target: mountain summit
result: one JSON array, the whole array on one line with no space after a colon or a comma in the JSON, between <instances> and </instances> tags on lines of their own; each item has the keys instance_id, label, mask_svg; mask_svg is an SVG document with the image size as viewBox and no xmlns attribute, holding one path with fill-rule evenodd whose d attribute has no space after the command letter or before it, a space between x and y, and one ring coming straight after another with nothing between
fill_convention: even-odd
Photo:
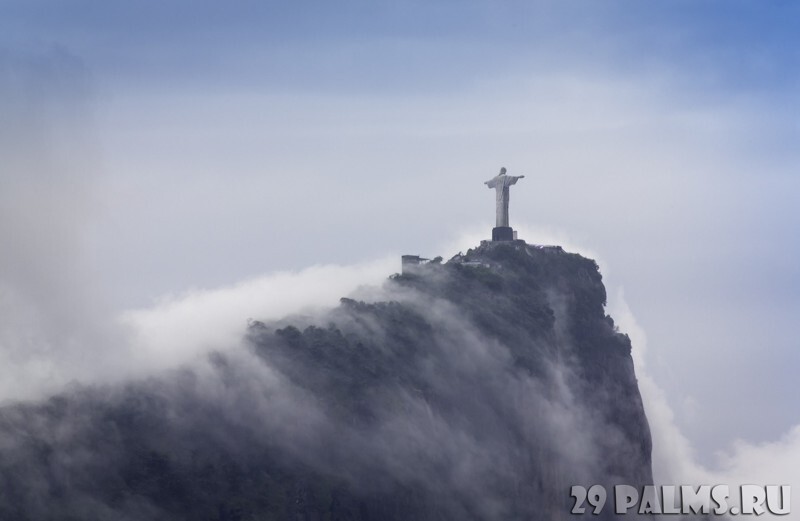
<instances>
[{"instance_id":1,"label":"mountain summit","mask_svg":"<svg viewBox=\"0 0 800 521\"><path fill-rule=\"evenodd\" d=\"M242 348L210 355L208 363L126 386L75 389L41 404L21 404L0 409L0 519L31 520L328 520L332 521L483 520L569 520L571 485L624 484L639 486L652 483L650 434L633 368L630 342L605 312L606 294L596 262L555 247L538 247L519 241L487 242L444 263L439 259L392 276L381 288L364 288L334 309L309 316L289 317L277 323L251 322Z\"/></svg>"}]
</instances>

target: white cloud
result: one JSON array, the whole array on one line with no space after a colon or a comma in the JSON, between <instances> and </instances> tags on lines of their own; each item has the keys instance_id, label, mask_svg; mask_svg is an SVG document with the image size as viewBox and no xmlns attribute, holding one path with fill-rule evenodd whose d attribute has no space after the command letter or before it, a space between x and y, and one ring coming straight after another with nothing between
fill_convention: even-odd
<instances>
[{"instance_id":1,"label":"white cloud","mask_svg":"<svg viewBox=\"0 0 800 521\"><path fill-rule=\"evenodd\" d=\"M133 359L143 368L161 368L173 366L190 361L212 350L224 350L237 345L245 330L247 320L276 320L295 313L311 313L320 308L335 306L341 297L349 295L363 285L378 285L400 267L399 257L386 258L349 266L327 265L314 266L295 272L280 272L248 280L231 286L208 290L190 291L182 295L165 297L152 308L128 311L121 316L122 322L133 330Z\"/></svg>"},{"instance_id":2,"label":"white cloud","mask_svg":"<svg viewBox=\"0 0 800 521\"><path fill-rule=\"evenodd\" d=\"M668 485L690 484L695 486L723 484L730 486L732 492L742 485L781 485L800 486L800 425L795 426L777 440L756 444L737 439L730 447L721 450L716 454L712 466L707 466L699 463L691 443L676 424L673 409L669 399L648 371L646 363L647 355L647 339L644 330L637 322L625 299L623 288L617 288L609 300L609 310L621 330L630 336L633 346L633 357L638 380L653 438L653 458L654 476L656 483ZM742 410L741 421L749 421L748 411Z\"/></svg>"},{"instance_id":3,"label":"white cloud","mask_svg":"<svg viewBox=\"0 0 800 521\"><path fill-rule=\"evenodd\" d=\"M37 329L37 309L27 310L12 300L9 292L0 292L2 310L17 310L11 321L7 313L0 332L0 356L4 374L0 388L0 400L34 399L56 392L68 383L75 381L87 384L113 382L144 376L198 360L213 350L226 350L236 346L246 331L248 319L271 320L297 313L310 313L336 305L341 297L350 294L363 285L377 285L400 268L399 256L351 265L320 265L293 272L280 272L266 275L221 288L189 291L183 294L163 297L153 307L123 312L114 323L111 317L91 317L97 322L108 319L102 336L91 335L98 323L77 325L73 337L44 336Z\"/></svg>"}]
</instances>

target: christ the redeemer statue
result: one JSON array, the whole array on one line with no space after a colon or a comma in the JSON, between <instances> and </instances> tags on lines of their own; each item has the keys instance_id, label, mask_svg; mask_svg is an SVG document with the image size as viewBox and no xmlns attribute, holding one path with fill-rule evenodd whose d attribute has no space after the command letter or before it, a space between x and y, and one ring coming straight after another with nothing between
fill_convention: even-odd
<instances>
[{"instance_id":1,"label":"christ the redeemer statue","mask_svg":"<svg viewBox=\"0 0 800 521\"><path fill-rule=\"evenodd\" d=\"M496 189L496 228L505 228L509 227L509 187L525 176L512 176L506 175L506 168L502 167L500 171L499 175L484 183L490 188Z\"/></svg>"}]
</instances>

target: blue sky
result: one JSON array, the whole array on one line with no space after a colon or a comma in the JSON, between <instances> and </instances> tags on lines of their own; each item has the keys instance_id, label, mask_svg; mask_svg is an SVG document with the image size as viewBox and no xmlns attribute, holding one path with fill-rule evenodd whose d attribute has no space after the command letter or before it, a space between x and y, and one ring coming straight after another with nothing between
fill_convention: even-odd
<instances>
[{"instance_id":1,"label":"blue sky","mask_svg":"<svg viewBox=\"0 0 800 521\"><path fill-rule=\"evenodd\" d=\"M676 68L699 84L724 90L792 88L797 80L792 65L797 65L798 51L789 43L795 40L795 24L800 7L791 2L771 2L768 8L754 2L608 2L592 4L577 2L240 2L229 3L205 2L6 2L1 5L3 42L15 49L36 52L49 46L63 47L79 56L102 79L138 83L188 82L195 86L220 84L233 89L249 86L308 90L355 89L361 93L412 94L418 90L463 88L468 82L535 63L555 67L569 64L639 73L655 68Z\"/></svg>"},{"instance_id":2,"label":"blue sky","mask_svg":"<svg viewBox=\"0 0 800 521\"><path fill-rule=\"evenodd\" d=\"M0 1L0 142L3 221L0 246L7 254L0 264L1 307L15 310L2 331L5 360L28 367L26 351L52 355L54 339L70 336L76 345L108 340L103 321L132 308L148 308L166 295L230 285L279 270L295 270L316 264L350 264L407 253L451 255L491 227L493 198L481 183L503 166L527 177L512 194L512 224L529 231L529 239L565 241L597 256L612 296L619 290L646 336L647 370L665 393L679 427L706 462L739 437L750 443L772 443L800 421L795 378L800 357L794 329L800 306L798 254L798 91L800 6L793 2L173 2ZM52 331L32 336L30 329L43 320Z\"/></svg>"}]
</instances>

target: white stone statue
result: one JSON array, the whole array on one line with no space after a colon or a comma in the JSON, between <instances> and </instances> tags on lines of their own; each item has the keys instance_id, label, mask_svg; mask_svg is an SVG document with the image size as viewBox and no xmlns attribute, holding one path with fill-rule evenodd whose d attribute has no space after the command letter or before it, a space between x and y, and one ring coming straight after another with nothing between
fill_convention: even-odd
<instances>
[{"instance_id":1,"label":"white stone statue","mask_svg":"<svg viewBox=\"0 0 800 521\"><path fill-rule=\"evenodd\" d=\"M499 175L484 183L490 188L495 188L496 192L496 227L509 227L509 187L525 176L512 176L506 175L506 168L502 167L500 171Z\"/></svg>"}]
</instances>

